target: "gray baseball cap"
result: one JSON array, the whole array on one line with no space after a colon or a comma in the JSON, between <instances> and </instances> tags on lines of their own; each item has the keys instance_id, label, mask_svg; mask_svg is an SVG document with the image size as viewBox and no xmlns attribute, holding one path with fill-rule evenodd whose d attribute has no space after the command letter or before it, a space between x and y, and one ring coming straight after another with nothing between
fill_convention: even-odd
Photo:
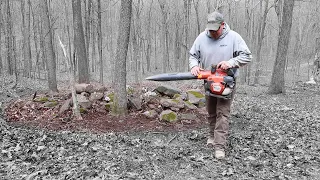
<instances>
[{"instance_id":1,"label":"gray baseball cap","mask_svg":"<svg viewBox=\"0 0 320 180\"><path fill-rule=\"evenodd\" d=\"M218 12L213 12L208 15L207 22L207 27L206 25L207 30L212 30L217 31L221 25L222 21L223 23L224 21L223 15Z\"/></svg>"}]
</instances>

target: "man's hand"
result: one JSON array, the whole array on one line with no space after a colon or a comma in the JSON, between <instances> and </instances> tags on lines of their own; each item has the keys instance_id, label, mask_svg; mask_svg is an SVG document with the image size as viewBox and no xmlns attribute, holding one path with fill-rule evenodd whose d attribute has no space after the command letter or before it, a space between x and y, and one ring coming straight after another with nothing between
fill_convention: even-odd
<instances>
[{"instance_id":1,"label":"man's hand","mask_svg":"<svg viewBox=\"0 0 320 180\"><path fill-rule=\"evenodd\" d=\"M191 72L194 76L198 76L201 70L204 70L198 66L194 66L191 70Z\"/></svg>"},{"instance_id":2,"label":"man's hand","mask_svg":"<svg viewBox=\"0 0 320 180\"><path fill-rule=\"evenodd\" d=\"M220 61L222 62L218 63L217 67L222 69L226 70L233 67L231 65L228 61Z\"/></svg>"}]
</instances>

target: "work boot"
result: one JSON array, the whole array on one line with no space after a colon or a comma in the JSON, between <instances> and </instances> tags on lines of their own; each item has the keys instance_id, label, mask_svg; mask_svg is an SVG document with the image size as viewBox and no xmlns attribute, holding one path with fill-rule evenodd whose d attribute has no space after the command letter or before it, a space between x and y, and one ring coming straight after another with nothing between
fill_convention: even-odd
<instances>
[{"instance_id":1,"label":"work boot","mask_svg":"<svg viewBox=\"0 0 320 180\"><path fill-rule=\"evenodd\" d=\"M224 159L225 157L225 151L220 149L216 149L218 150L215 150L215 158L218 159Z\"/></svg>"},{"instance_id":2,"label":"work boot","mask_svg":"<svg viewBox=\"0 0 320 180\"><path fill-rule=\"evenodd\" d=\"M214 137L213 136L209 136L207 142L207 147L213 147L214 145Z\"/></svg>"}]
</instances>

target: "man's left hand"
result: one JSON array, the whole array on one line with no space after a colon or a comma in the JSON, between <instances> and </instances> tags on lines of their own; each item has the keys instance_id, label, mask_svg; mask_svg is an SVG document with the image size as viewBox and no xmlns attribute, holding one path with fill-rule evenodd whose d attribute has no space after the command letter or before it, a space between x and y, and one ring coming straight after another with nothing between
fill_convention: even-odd
<instances>
[{"instance_id":1,"label":"man's left hand","mask_svg":"<svg viewBox=\"0 0 320 180\"><path fill-rule=\"evenodd\" d=\"M222 62L218 63L217 67L222 69L226 70L233 67L231 65L228 61L220 61Z\"/></svg>"}]
</instances>

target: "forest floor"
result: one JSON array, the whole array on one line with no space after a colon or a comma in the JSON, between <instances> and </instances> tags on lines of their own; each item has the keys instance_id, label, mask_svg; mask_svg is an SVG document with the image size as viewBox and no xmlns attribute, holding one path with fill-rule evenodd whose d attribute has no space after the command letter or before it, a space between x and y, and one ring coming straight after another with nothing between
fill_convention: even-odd
<instances>
[{"instance_id":1,"label":"forest floor","mask_svg":"<svg viewBox=\"0 0 320 180\"><path fill-rule=\"evenodd\" d=\"M84 117L86 121L79 123L68 121L62 121L50 124L48 119L40 120L38 124L19 121L9 122L5 120L0 121L0 179L162 179L270 179L320 179L320 87L313 85L309 85L300 83L293 87L287 87L287 94L267 95L267 86L238 86L232 109L232 115L230 119L230 134L228 140L227 158L223 160L216 160L213 155L213 150L205 146L208 130L206 126L205 113L203 109L194 112L200 120L187 125L180 122L173 124L161 123L157 120L146 119L134 113L124 118L117 118L113 119L114 128L108 124L103 124L101 120L96 121L91 117ZM0 93L0 99L3 104L3 108L11 102L23 96L32 96L34 92L33 85L28 83L28 87L20 86L13 90L8 86L3 86ZM112 116L105 116L106 121Z\"/></svg>"}]
</instances>

